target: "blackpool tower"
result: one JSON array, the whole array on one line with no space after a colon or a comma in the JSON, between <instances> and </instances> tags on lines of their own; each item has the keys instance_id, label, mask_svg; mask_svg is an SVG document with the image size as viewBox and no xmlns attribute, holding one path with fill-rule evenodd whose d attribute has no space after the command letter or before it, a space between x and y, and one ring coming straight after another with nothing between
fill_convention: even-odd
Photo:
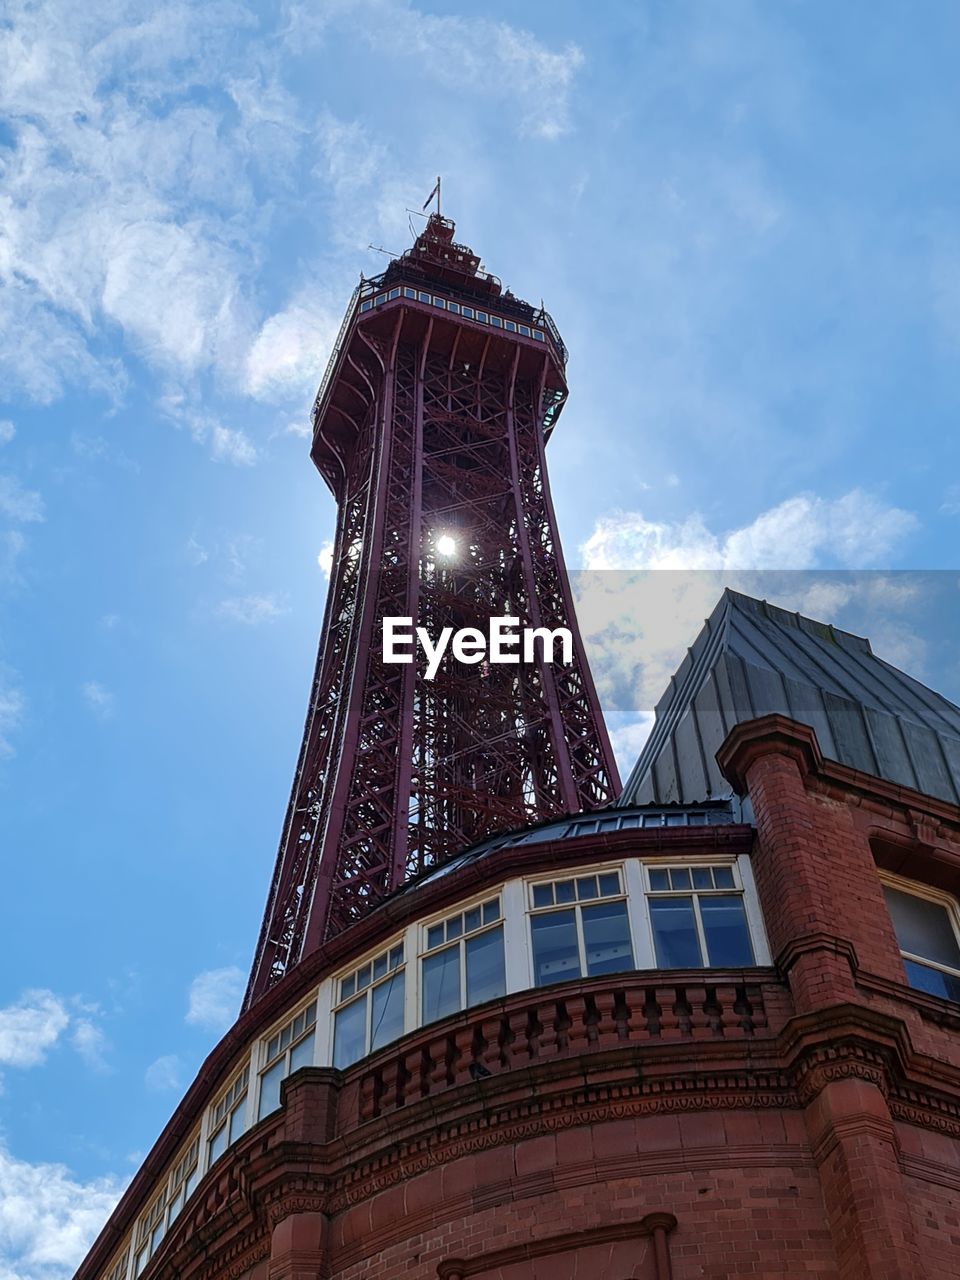
<instances>
[{"instance_id":1,"label":"blackpool tower","mask_svg":"<svg viewBox=\"0 0 960 1280\"><path fill-rule=\"evenodd\" d=\"M411 249L354 292L314 407L313 459L338 502L338 522L327 608L300 756L246 1000L248 1006L308 954L367 913L398 887L494 832L604 805L619 791L618 775L579 636L547 479L544 448L566 399L566 349L550 317L504 290L469 248L454 241L454 223L434 213ZM513 617L521 628L568 629L573 637L572 662L550 663L541 644L536 663L466 665L449 660L428 680L422 663L385 663L381 641L383 618L407 617L436 635L446 626L486 631L491 617Z\"/></svg>"},{"instance_id":2,"label":"blackpool tower","mask_svg":"<svg viewBox=\"0 0 960 1280\"><path fill-rule=\"evenodd\" d=\"M881 660L863 638L727 591L668 684L647 746L621 792L578 632L546 478L544 448L566 396L564 347L549 317L501 289L438 213L410 249L352 298L316 402L312 455L340 508L331 583L301 752L243 1011L211 1052L80 1267L75 1280L786 1280L956 1280L960 1136L960 709ZM569 651L548 662L544 644L518 662L389 662L382 639L387 619L410 619L435 639L445 630L485 632L494 618L515 618L516 631L570 632Z\"/></svg>"}]
</instances>

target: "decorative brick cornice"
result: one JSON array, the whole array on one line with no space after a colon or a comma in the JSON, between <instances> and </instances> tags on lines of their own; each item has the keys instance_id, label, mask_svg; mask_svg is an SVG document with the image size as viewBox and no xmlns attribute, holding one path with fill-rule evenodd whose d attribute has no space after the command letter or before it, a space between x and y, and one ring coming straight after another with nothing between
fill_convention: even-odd
<instances>
[{"instance_id":1,"label":"decorative brick cornice","mask_svg":"<svg viewBox=\"0 0 960 1280\"><path fill-rule=\"evenodd\" d=\"M720 770L740 796L748 793L747 774L754 761L764 755L775 754L791 758L796 764L802 777L821 770L824 760L814 729L810 726L778 714L771 714L738 724L732 729L716 754Z\"/></svg>"}]
</instances>

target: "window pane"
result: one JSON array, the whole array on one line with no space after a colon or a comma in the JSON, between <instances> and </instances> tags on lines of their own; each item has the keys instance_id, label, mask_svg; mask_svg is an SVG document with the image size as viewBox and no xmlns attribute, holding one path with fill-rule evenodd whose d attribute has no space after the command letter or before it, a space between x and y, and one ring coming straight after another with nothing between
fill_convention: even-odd
<instances>
[{"instance_id":1,"label":"window pane","mask_svg":"<svg viewBox=\"0 0 960 1280\"><path fill-rule=\"evenodd\" d=\"M335 1019L334 1050L334 1067L343 1068L363 1057L366 1050L366 1011L367 1001L365 997L355 1000L337 1012Z\"/></svg>"},{"instance_id":2,"label":"window pane","mask_svg":"<svg viewBox=\"0 0 960 1280\"><path fill-rule=\"evenodd\" d=\"M599 878L599 887L601 896L615 896L621 893L620 877L618 872L607 873L601 874Z\"/></svg>"},{"instance_id":3,"label":"window pane","mask_svg":"<svg viewBox=\"0 0 960 1280\"><path fill-rule=\"evenodd\" d=\"M422 962L422 1022L428 1023L461 1009L459 961L459 946L452 946L424 958Z\"/></svg>"},{"instance_id":4,"label":"window pane","mask_svg":"<svg viewBox=\"0 0 960 1280\"><path fill-rule=\"evenodd\" d=\"M711 869L707 867L695 867L692 872L694 888L710 890L713 886L711 873Z\"/></svg>"},{"instance_id":5,"label":"window pane","mask_svg":"<svg viewBox=\"0 0 960 1280\"><path fill-rule=\"evenodd\" d=\"M261 1088L258 1112L258 1120L280 1107L280 1083L285 1073L285 1059L281 1058L261 1076Z\"/></svg>"},{"instance_id":6,"label":"window pane","mask_svg":"<svg viewBox=\"0 0 960 1280\"><path fill-rule=\"evenodd\" d=\"M212 1165L223 1153L226 1149L227 1145L227 1126L225 1123L215 1136L209 1141L209 1158L208 1165Z\"/></svg>"},{"instance_id":7,"label":"window pane","mask_svg":"<svg viewBox=\"0 0 960 1280\"><path fill-rule=\"evenodd\" d=\"M463 930L463 918L461 914L451 919L446 922L447 940L452 940L459 937Z\"/></svg>"},{"instance_id":8,"label":"window pane","mask_svg":"<svg viewBox=\"0 0 960 1280\"><path fill-rule=\"evenodd\" d=\"M912 894L885 887L884 893L901 950L953 968L960 968L960 950L946 908L942 905Z\"/></svg>"},{"instance_id":9,"label":"window pane","mask_svg":"<svg viewBox=\"0 0 960 1280\"><path fill-rule=\"evenodd\" d=\"M371 1051L385 1045L403 1034L404 1026L404 990L405 970L397 970L388 979L375 988L372 994L372 1010Z\"/></svg>"},{"instance_id":10,"label":"window pane","mask_svg":"<svg viewBox=\"0 0 960 1280\"><path fill-rule=\"evenodd\" d=\"M310 1033L301 1040L292 1050L290 1056L290 1072L295 1071L301 1067L313 1065L314 1049L314 1034Z\"/></svg>"},{"instance_id":11,"label":"window pane","mask_svg":"<svg viewBox=\"0 0 960 1280\"><path fill-rule=\"evenodd\" d=\"M669 880L668 871L661 869L651 869L650 874L650 879L651 889L655 891L665 891L669 889Z\"/></svg>"},{"instance_id":12,"label":"window pane","mask_svg":"<svg viewBox=\"0 0 960 1280\"><path fill-rule=\"evenodd\" d=\"M531 917L531 928L534 962L535 981L538 986L580 976L580 969L575 914L573 910L547 912Z\"/></svg>"},{"instance_id":13,"label":"window pane","mask_svg":"<svg viewBox=\"0 0 960 1280\"><path fill-rule=\"evenodd\" d=\"M597 883L597 879L594 875L593 877L584 877L577 880L577 888L578 896L581 901L596 899L598 895Z\"/></svg>"},{"instance_id":14,"label":"window pane","mask_svg":"<svg viewBox=\"0 0 960 1280\"><path fill-rule=\"evenodd\" d=\"M501 996L505 994L505 976L503 932L502 926L469 939L466 943L466 966L467 1006L470 1007Z\"/></svg>"},{"instance_id":15,"label":"window pane","mask_svg":"<svg viewBox=\"0 0 960 1280\"><path fill-rule=\"evenodd\" d=\"M626 907L623 901L604 903L582 909L582 917L588 976L622 971L634 967Z\"/></svg>"},{"instance_id":16,"label":"window pane","mask_svg":"<svg viewBox=\"0 0 960 1280\"><path fill-rule=\"evenodd\" d=\"M715 967L738 967L754 965L754 957L742 897L737 894L699 898L699 902L708 955L708 963Z\"/></svg>"},{"instance_id":17,"label":"window pane","mask_svg":"<svg viewBox=\"0 0 960 1280\"><path fill-rule=\"evenodd\" d=\"M556 902L560 904L573 903L576 898L575 884L573 880L559 881L555 884Z\"/></svg>"},{"instance_id":18,"label":"window pane","mask_svg":"<svg viewBox=\"0 0 960 1280\"><path fill-rule=\"evenodd\" d=\"M488 924L499 918L500 914L499 900L492 900L483 904L483 923Z\"/></svg>"},{"instance_id":19,"label":"window pane","mask_svg":"<svg viewBox=\"0 0 960 1280\"><path fill-rule=\"evenodd\" d=\"M909 960L903 960L910 985L915 988L946 999L960 1002L960 979L952 975Z\"/></svg>"},{"instance_id":20,"label":"window pane","mask_svg":"<svg viewBox=\"0 0 960 1280\"><path fill-rule=\"evenodd\" d=\"M481 919L481 913L480 906L467 911L464 918L464 932L471 932L480 927Z\"/></svg>"},{"instance_id":21,"label":"window pane","mask_svg":"<svg viewBox=\"0 0 960 1280\"><path fill-rule=\"evenodd\" d=\"M234 1109L231 1113L229 1123L229 1135L228 1139L230 1144L235 1142L243 1135L245 1124L246 1098L246 1096Z\"/></svg>"},{"instance_id":22,"label":"window pane","mask_svg":"<svg viewBox=\"0 0 960 1280\"><path fill-rule=\"evenodd\" d=\"M734 878L732 868L728 867L715 867L713 869L715 886L719 889L734 888Z\"/></svg>"},{"instance_id":23,"label":"window pane","mask_svg":"<svg viewBox=\"0 0 960 1280\"><path fill-rule=\"evenodd\" d=\"M552 884L537 884L533 886L533 903L534 907L540 907L553 905L553 888Z\"/></svg>"},{"instance_id":24,"label":"window pane","mask_svg":"<svg viewBox=\"0 0 960 1280\"><path fill-rule=\"evenodd\" d=\"M387 953L375 959L373 967L373 979L377 980L385 975L387 971Z\"/></svg>"},{"instance_id":25,"label":"window pane","mask_svg":"<svg viewBox=\"0 0 960 1280\"><path fill-rule=\"evenodd\" d=\"M442 924L429 927L427 934L427 949L431 949L444 941L444 926Z\"/></svg>"},{"instance_id":26,"label":"window pane","mask_svg":"<svg viewBox=\"0 0 960 1280\"><path fill-rule=\"evenodd\" d=\"M689 869L674 868L670 872L671 889L676 890L689 890L691 887L691 879Z\"/></svg>"},{"instance_id":27,"label":"window pane","mask_svg":"<svg viewBox=\"0 0 960 1280\"><path fill-rule=\"evenodd\" d=\"M657 963L659 967L668 968L700 967L702 963L698 938L695 925L692 899L687 897L655 898L649 900Z\"/></svg>"},{"instance_id":28,"label":"window pane","mask_svg":"<svg viewBox=\"0 0 960 1280\"><path fill-rule=\"evenodd\" d=\"M167 1217L168 1223L172 1223L179 1214L183 1205L183 1190L181 1189L173 1198L169 1204Z\"/></svg>"}]
</instances>

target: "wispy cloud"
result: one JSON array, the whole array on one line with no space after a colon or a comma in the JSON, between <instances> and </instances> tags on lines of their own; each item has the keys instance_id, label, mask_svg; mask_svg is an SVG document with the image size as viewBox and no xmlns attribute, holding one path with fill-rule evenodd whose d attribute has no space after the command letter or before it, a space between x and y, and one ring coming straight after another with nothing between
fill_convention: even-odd
<instances>
[{"instance_id":1,"label":"wispy cloud","mask_svg":"<svg viewBox=\"0 0 960 1280\"><path fill-rule=\"evenodd\" d=\"M216 461L223 461L239 466L251 466L258 460L258 452L254 444L242 430L225 427L218 423L210 424L208 433L211 455Z\"/></svg>"},{"instance_id":2,"label":"wispy cloud","mask_svg":"<svg viewBox=\"0 0 960 1280\"><path fill-rule=\"evenodd\" d=\"M73 1047L88 1067L97 1072L104 1072L108 1070L107 1055L110 1045L102 1029L91 1018L82 1016L75 1019L70 1039Z\"/></svg>"},{"instance_id":3,"label":"wispy cloud","mask_svg":"<svg viewBox=\"0 0 960 1280\"><path fill-rule=\"evenodd\" d=\"M293 4L288 41L299 46L312 36L321 40L330 26L338 25L361 36L379 55L416 62L418 74L464 94L482 94L485 101L502 105L511 113L518 132L553 141L570 127L570 98L574 80L584 61L583 52L572 42L553 49L525 29L483 17L433 14L404 0L355 0L322 8Z\"/></svg>"},{"instance_id":4,"label":"wispy cloud","mask_svg":"<svg viewBox=\"0 0 960 1280\"><path fill-rule=\"evenodd\" d=\"M115 710L115 697L113 693L98 681L92 680L84 683L81 687L81 693L88 707L99 719L106 720L113 717Z\"/></svg>"},{"instance_id":5,"label":"wispy cloud","mask_svg":"<svg viewBox=\"0 0 960 1280\"><path fill-rule=\"evenodd\" d=\"M0 668L0 759L8 758L15 753L10 737L21 726L26 708L26 698L12 675Z\"/></svg>"},{"instance_id":6,"label":"wispy cloud","mask_svg":"<svg viewBox=\"0 0 960 1280\"><path fill-rule=\"evenodd\" d=\"M745 526L720 534L711 531L698 513L678 522L653 522L638 512L620 512L602 518L580 550L584 566L589 569L806 569L825 564L856 568L882 563L919 524L914 515L856 489L833 501L812 495L796 496L761 514Z\"/></svg>"},{"instance_id":7,"label":"wispy cloud","mask_svg":"<svg viewBox=\"0 0 960 1280\"><path fill-rule=\"evenodd\" d=\"M175 1054L168 1054L158 1058L150 1064L146 1070L144 1079L147 1089L156 1092L163 1092L177 1090L181 1087L181 1079L182 1067L179 1057Z\"/></svg>"},{"instance_id":8,"label":"wispy cloud","mask_svg":"<svg viewBox=\"0 0 960 1280\"><path fill-rule=\"evenodd\" d=\"M15 426L13 422L9 420L0 420L0 445L4 445L9 443L14 439L16 432Z\"/></svg>"},{"instance_id":9,"label":"wispy cloud","mask_svg":"<svg viewBox=\"0 0 960 1280\"><path fill-rule=\"evenodd\" d=\"M248 626L256 626L274 621L290 611L272 594L253 594L244 596L227 598L221 601L217 608L217 615L226 620Z\"/></svg>"},{"instance_id":10,"label":"wispy cloud","mask_svg":"<svg viewBox=\"0 0 960 1280\"><path fill-rule=\"evenodd\" d=\"M186 1022L216 1032L224 1031L237 1016L245 982L245 976L237 966L232 966L203 972L193 979L189 990Z\"/></svg>"},{"instance_id":11,"label":"wispy cloud","mask_svg":"<svg viewBox=\"0 0 960 1280\"><path fill-rule=\"evenodd\" d=\"M25 992L19 1001L0 1010L0 1064L21 1068L28 1068L44 1064L48 1054L57 1044L70 1023L70 1015L64 1001L49 990L38 989Z\"/></svg>"},{"instance_id":12,"label":"wispy cloud","mask_svg":"<svg viewBox=\"0 0 960 1280\"><path fill-rule=\"evenodd\" d=\"M17 478L11 475L0 475L0 513L17 522L38 522L44 520L44 505L41 495L36 491L25 489Z\"/></svg>"},{"instance_id":13,"label":"wispy cloud","mask_svg":"<svg viewBox=\"0 0 960 1280\"><path fill-rule=\"evenodd\" d=\"M275 395L278 390L287 393L305 393L318 382L318 372L326 365L340 322L338 309L323 307L309 297L305 297L265 320L247 353L245 365L245 387L249 394L256 397Z\"/></svg>"}]
</instances>

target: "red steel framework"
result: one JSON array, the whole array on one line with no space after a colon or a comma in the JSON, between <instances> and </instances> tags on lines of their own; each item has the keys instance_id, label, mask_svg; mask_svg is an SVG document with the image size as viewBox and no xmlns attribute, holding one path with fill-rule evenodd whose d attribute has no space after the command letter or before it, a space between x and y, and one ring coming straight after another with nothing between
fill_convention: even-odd
<instances>
[{"instance_id":1,"label":"red steel framework","mask_svg":"<svg viewBox=\"0 0 960 1280\"><path fill-rule=\"evenodd\" d=\"M306 955L365 914L403 884L494 832L603 805L619 793L619 779L577 626L547 481L544 445L566 398L565 349L550 317L504 291L471 250L454 242L454 223L434 213L413 246L374 281L364 281L353 297L314 408L313 459L337 499L339 511L330 587L303 741L245 1004L249 1006ZM488 628L490 616L515 615L523 627L570 628L574 644L571 664L545 662L539 645L536 663L464 665L447 656L432 682L424 678L423 663L385 664L382 653L382 619L407 616L436 636L443 626Z\"/></svg>"}]
</instances>

